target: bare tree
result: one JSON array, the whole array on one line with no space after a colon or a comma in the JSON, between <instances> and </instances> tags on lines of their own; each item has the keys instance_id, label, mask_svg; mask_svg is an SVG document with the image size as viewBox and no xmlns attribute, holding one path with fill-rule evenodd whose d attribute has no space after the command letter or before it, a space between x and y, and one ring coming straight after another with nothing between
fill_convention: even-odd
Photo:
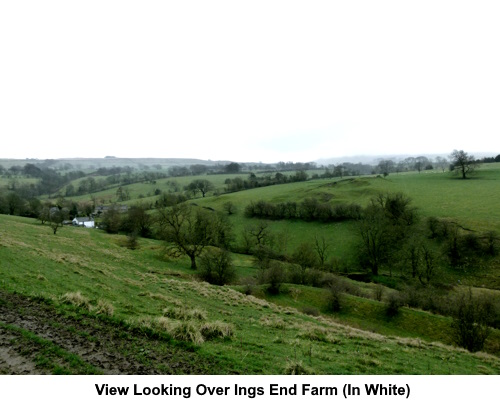
<instances>
[{"instance_id":1,"label":"bare tree","mask_svg":"<svg viewBox=\"0 0 500 405\"><path fill-rule=\"evenodd\" d=\"M265 221L261 221L256 224L246 227L243 232L246 242L252 246L258 247L267 246L272 246L274 242L274 238L269 228L269 224Z\"/></svg>"},{"instance_id":2,"label":"bare tree","mask_svg":"<svg viewBox=\"0 0 500 405\"><path fill-rule=\"evenodd\" d=\"M320 238L317 237L319 236L315 236L315 244L314 248L318 256L320 263L321 268L325 265L327 258L329 246L324 236Z\"/></svg>"},{"instance_id":3,"label":"bare tree","mask_svg":"<svg viewBox=\"0 0 500 405\"><path fill-rule=\"evenodd\" d=\"M472 174L479 166L479 163L477 163L473 155L470 155L462 150L455 150L451 153L450 158L453 166L456 172L461 174L462 179L466 179L468 175Z\"/></svg>"},{"instance_id":4,"label":"bare tree","mask_svg":"<svg viewBox=\"0 0 500 405\"><path fill-rule=\"evenodd\" d=\"M438 156L435 160L436 164L437 167L441 168L442 172L444 172L448 166L449 164L448 160L442 157Z\"/></svg>"},{"instance_id":5,"label":"bare tree","mask_svg":"<svg viewBox=\"0 0 500 405\"><path fill-rule=\"evenodd\" d=\"M169 243L168 251L170 255L175 257L183 255L187 255L191 261L191 269L197 269L196 259L204 250L209 245L223 245L227 243L229 229L221 229L224 227L229 227L228 223L221 220L215 214L200 210L196 210L191 206L181 204L168 208L162 209L158 211L158 222L162 239Z\"/></svg>"}]
</instances>

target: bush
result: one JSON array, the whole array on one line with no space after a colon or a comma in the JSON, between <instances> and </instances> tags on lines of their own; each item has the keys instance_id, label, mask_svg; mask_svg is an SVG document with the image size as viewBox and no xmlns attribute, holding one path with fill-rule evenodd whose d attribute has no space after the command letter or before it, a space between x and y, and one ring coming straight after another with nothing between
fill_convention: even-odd
<instances>
[{"instance_id":1,"label":"bush","mask_svg":"<svg viewBox=\"0 0 500 405\"><path fill-rule=\"evenodd\" d=\"M139 246L137 232L136 234L135 232L128 235L124 246L131 250L135 250L138 249Z\"/></svg>"},{"instance_id":2,"label":"bush","mask_svg":"<svg viewBox=\"0 0 500 405\"><path fill-rule=\"evenodd\" d=\"M376 284L374 290L374 298L378 301L382 301L382 299L384 291L384 287L382 285L378 284Z\"/></svg>"},{"instance_id":3,"label":"bush","mask_svg":"<svg viewBox=\"0 0 500 405\"><path fill-rule=\"evenodd\" d=\"M494 231L489 231L484 235L485 241L485 248L484 246L485 253L491 256L496 256L498 252L498 243L499 239L498 234Z\"/></svg>"},{"instance_id":4,"label":"bush","mask_svg":"<svg viewBox=\"0 0 500 405\"><path fill-rule=\"evenodd\" d=\"M203 254L200 259L200 271L199 276L202 280L212 284L219 285L221 286L230 282L235 279L235 272L230 255L226 250L210 249Z\"/></svg>"},{"instance_id":5,"label":"bush","mask_svg":"<svg viewBox=\"0 0 500 405\"><path fill-rule=\"evenodd\" d=\"M393 317L399 314L400 309L402 305L402 301L398 293L393 293L389 295L386 307L386 312L387 316L392 317Z\"/></svg>"},{"instance_id":6,"label":"bush","mask_svg":"<svg viewBox=\"0 0 500 405\"><path fill-rule=\"evenodd\" d=\"M479 300L472 298L472 293L470 290L467 296L462 295L458 299L456 312L453 318L452 325L455 341L458 345L472 352L478 351L482 349L485 341L489 333L489 328L487 325L488 317L487 308Z\"/></svg>"},{"instance_id":7,"label":"bush","mask_svg":"<svg viewBox=\"0 0 500 405\"><path fill-rule=\"evenodd\" d=\"M296 248L291 257L291 260L295 263L301 266L303 269L308 268L313 268L318 265L318 261L317 254L314 249L313 245L307 242L303 242Z\"/></svg>"},{"instance_id":8,"label":"bush","mask_svg":"<svg viewBox=\"0 0 500 405\"><path fill-rule=\"evenodd\" d=\"M275 261L270 261L267 268L261 270L258 276L260 284L269 284L267 291L272 294L279 294L281 285L285 280L285 272L282 263Z\"/></svg>"},{"instance_id":9,"label":"bush","mask_svg":"<svg viewBox=\"0 0 500 405\"><path fill-rule=\"evenodd\" d=\"M331 283L328 289L329 291L328 299L327 304L327 309L332 312L339 312L343 305L344 291L343 287L341 283Z\"/></svg>"}]
</instances>

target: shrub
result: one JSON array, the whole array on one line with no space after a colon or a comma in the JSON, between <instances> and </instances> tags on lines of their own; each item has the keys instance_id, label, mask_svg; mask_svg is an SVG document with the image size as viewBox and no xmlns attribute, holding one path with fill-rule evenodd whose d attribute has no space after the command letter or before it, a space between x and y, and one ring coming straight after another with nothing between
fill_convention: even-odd
<instances>
[{"instance_id":1,"label":"shrub","mask_svg":"<svg viewBox=\"0 0 500 405\"><path fill-rule=\"evenodd\" d=\"M498 234L494 231L489 231L484 235L485 241L485 245L484 249L486 253L487 254L491 256L496 256L498 252L498 243L499 239Z\"/></svg>"},{"instance_id":2,"label":"shrub","mask_svg":"<svg viewBox=\"0 0 500 405\"><path fill-rule=\"evenodd\" d=\"M458 345L472 352L478 351L482 349L485 341L489 333L489 328L487 325L487 312L485 306L472 297L472 293L469 289L469 294L466 296L462 295L458 299L456 312L453 318L452 325L455 341Z\"/></svg>"},{"instance_id":3,"label":"shrub","mask_svg":"<svg viewBox=\"0 0 500 405\"><path fill-rule=\"evenodd\" d=\"M303 269L308 268L313 268L317 266L318 262L316 253L314 249L313 245L307 242L303 242L297 247L293 253L291 258L293 262L301 266Z\"/></svg>"},{"instance_id":4,"label":"shrub","mask_svg":"<svg viewBox=\"0 0 500 405\"><path fill-rule=\"evenodd\" d=\"M223 205L224 210L226 211L228 215L230 215L234 214L237 210L236 206L230 201L226 201Z\"/></svg>"},{"instance_id":5,"label":"shrub","mask_svg":"<svg viewBox=\"0 0 500 405\"><path fill-rule=\"evenodd\" d=\"M323 277L324 275L322 271L315 269L308 269L306 272L306 279L307 285L309 285L315 287L321 287L323 284Z\"/></svg>"},{"instance_id":6,"label":"shrub","mask_svg":"<svg viewBox=\"0 0 500 405\"><path fill-rule=\"evenodd\" d=\"M384 288L382 285L378 284L377 284L374 289L374 296L377 301L382 301L383 294L384 292Z\"/></svg>"},{"instance_id":7,"label":"shrub","mask_svg":"<svg viewBox=\"0 0 500 405\"><path fill-rule=\"evenodd\" d=\"M341 310L343 303L343 298L344 290L342 284L338 282L332 282L328 288L329 292L327 304L327 309L332 312L338 312Z\"/></svg>"},{"instance_id":8,"label":"shrub","mask_svg":"<svg viewBox=\"0 0 500 405\"><path fill-rule=\"evenodd\" d=\"M230 255L227 251L223 250L210 249L203 254L200 259L200 271L199 276L202 280L212 284L219 285L221 286L230 282L235 279L235 272Z\"/></svg>"},{"instance_id":9,"label":"shrub","mask_svg":"<svg viewBox=\"0 0 500 405\"><path fill-rule=\"evenodd\" d=\"M127 236L127 237L125 245L128 249L133 250L137 249L139 246L137 233L135 232L132 233Z\"/></svg>"},{"instance_id":10,"label":"shrub","mask_svg":"<svg viewBox=\"0 0 500 405\"><path fill-rule=\"evenodd\" d=\"M269 284L267 291L272 294L278 294L280 290L281 285L285 280L285 274L283 266L281 262L275 261L270 261L268 267L261 272L259 277L263 283Z\"/></svg>"},{"instance_id":11,"label":"shrub","mask_svg":"<svg viewBox=\"0 0 500 405\"><path fill-rule=\"evenodd\" d=\"M389 295L386 307L386 313L389 317L393 317L399 314L400 309L402 305L402 301L398 293L393 293Z\"/></svg>"}]
</instances>

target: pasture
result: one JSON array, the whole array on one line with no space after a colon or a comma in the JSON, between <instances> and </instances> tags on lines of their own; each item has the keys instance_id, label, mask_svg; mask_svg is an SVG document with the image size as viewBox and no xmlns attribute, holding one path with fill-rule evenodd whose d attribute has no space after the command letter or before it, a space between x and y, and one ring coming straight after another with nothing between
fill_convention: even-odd
<instances>
[{"instance_id":1,"label":"pasture","mask_svg":"<svg viewBox=\"0 0 500 405\"><path fill-rule=\"evenodd\" d=\"M500 363L496 356L469 353L442 343L432 343L433 337L423 338L411 330L399 337L390 326L378 328L382 334L349 326L342 317L337 319L328 315L310 316L276 298L268 300L241 293L232 288L213 286L197 281L195 272L188 270L185 262L164 258L160 242L142 239L140 249L132 251L122 247L123 236L108 235L99 230L65 227L54 236L47 227L28 219L0 216L1 233L0 238L1 281L0 288L4 291L14 291L47 303L72 319L100 319L108 324L113 321L120 333L130 333L132 326L189 340L193 335L181 334L182 325L191 327L194 334L201 323L226 325L232 332L225 337L214 337L191 341L188 352L194 350L200 361L210 362L217 358L217 368L204 370L209 373L280 374L299 364L307 372L321 374L429 374L458 374L499 373ZM450 322L430 314L406 309L400 323L409 324L412 318L432 318L430 323L445 328ZM120 348L122 352L139 359L140 347L133 346ZM0 328L21 334L22 326L11 328L0 320ZM320 300L321 290L311 290L311 299ZM145 363L152 362L161 369L161 361L144 358ZM174 308L184 309L184 315L175 315ZM24 339L33 340L37 337L24 332ZM82 370L65 366L66 373ZM384 317L376 308L380 304L374 302L375 312ZM362 309L366 300L357 305ZM80 356L81 363L89 362ZM7 305L4 299L0 304Z\"/></svg>"},{"instance_id":2,"label":"pasture","mask_svg":"<svg viewBox=\"0 0 500 405\"><path fill-rule=\"evenodd\" d=\"M141 331L152 338L151 351L159 337L178 350L187 368L179 369L211 373L282 374L300 366L303 372L321 374L479 374L500 372L500 332L493 328L483 350L488 353L472 354L454 346L450 316L404 305L395 317L387 316L388 297L395 293L410 294L413 288L445 304L470 288L475 296L489 297L498 308L500 289L500 261L497 257L482 261L478 266L456 269L446 263L441 242L428 238L427 244L436 257L437 267L432 286L423 287L408 278L404 264L384 266L380 274L367 283L344 277L368 272L356 259L360 241L358 222L353 220L338 222L305 221L300 219L263 220L245 216L246 205L261 200L271 203L292 202L299 204L307 198L330 204L357 204L364 208L381 193L405 193L421 219L415 230L427 236L427 219L431 217L457 224L471 234L500 233L500 164L483 164L472 179L462 180L449 173L433 171L393 173L388 176L366 176L311 180L250 189L225 194L225 179L237 177L247 178L248 174L174 177L126 185L130 199L121 203L131 205L145 203L152 207L157 198L155 191L184 193L184 187L196 179L208 179L216 187L205 197L190 195L187 204L219 213L229 221L234 236L232 257L237 279L228 286L218 287L199 281L198 272L190 269L187 257L173 258L166 255L164 241L139 238L139 249L127 249L126 235L108 235L103 230L63 227L56 234L36 220L0 215L0 290L40 302L73 321L100 322L126 336ZM341 311L333 313L329 308L329 290L318 286L283 283L279 294L270 294L265 285L258 283L260 267L252 255L241 253L245 231L264 221L273 236L272 248L288 258L302 245L323 237L328 246L328 263L326 276L340 281L344 289ZM71 351L61 346L50 373L64 363L64 373L97 373L106 371L76 353L78 366L68 367L66 363ZM108 190L70 198L76 202L94 201L106 204L116 202L118 185L112 185ZM169 365L142 357L139 346L132 346L120 352L130 351L139 363L164 372L173 372ZM0 318L0 328L38 345L40 337L19 325L13 327ZM202 335L210 327L219 330L215 335ZM233 213L226 212L228 202L235 208ZM196 363L208 365L202 370L195 368ZM31 183L33 179L18 178L20 182ZM10 308L6 297L0 304ZM72 182L76 189L82 178ZM185 308L182 315L175 308ZM377 292L385 298L376 299ZM196 353L195 359L186 353Z\"/></svg>"}]
</instances>

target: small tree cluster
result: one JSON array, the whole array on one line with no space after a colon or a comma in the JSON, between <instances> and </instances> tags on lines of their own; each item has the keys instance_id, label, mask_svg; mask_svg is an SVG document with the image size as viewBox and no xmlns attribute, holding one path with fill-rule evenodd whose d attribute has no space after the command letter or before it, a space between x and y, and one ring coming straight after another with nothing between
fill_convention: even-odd
<instances>
[{"instance_id":1,"label":"small tree cluster","mask_svg":"<svg viewBox=\"0 0 500 405\"><path fill-rule=\"evenodd\" d=\"M199 191L202 195L202 197L205 197L208 192L214 190L215 186L210 181L203 179L196 179L198 180L194 180L189 184L185 187L186 190L192 193L194 197L196 196Z\"/></svg>"},{"instance_id":2,"label":"small tree cluster","mask_svg":"<svg viewBox=\"0 0 500 405\"><path fill-rule=\"evenodd\" d=\"M465 268L476 267L482 262L498 255L500 238L495 231L488 231L483 233L479 233L465 229L456 223L431 217L427 223L430 234L430 238L436 239L442 243L445 256L447 257L451 266L457 268Z\"/></svg>"},{"instance_id":3,"label":"small tree cluster","mask_svg":"<svg viewBox=\"0 0 500 405\"><path fill-rule=\"evenodd\" d=\"M274 176L269 174L259 177L252 173L250 173L247 179L241 177L237 177L232 179L229 178L225 180L225 188L227 192L233 192L278 184L306 181L308 178L308 174L303 170L298 170L294 175L286 175L280 172L276 173Z\"/></svg>"},{"instance_id":4,"label":"small tree cluster","mask_svg":"<svg viewBox=\"0 0 500 405\"><path fill-rule=\"evenodd\" d=\"M370 268L374 276L378 275L380 267L388 262L394 255L399 253L399 251L411 233L418 219L415 208L411 206L411 200L400 192L393 194L380 194L375 198L371 202L365 209L359 226L360 242L359 255L361 264Z\"/></svg>"}]
</instances>

